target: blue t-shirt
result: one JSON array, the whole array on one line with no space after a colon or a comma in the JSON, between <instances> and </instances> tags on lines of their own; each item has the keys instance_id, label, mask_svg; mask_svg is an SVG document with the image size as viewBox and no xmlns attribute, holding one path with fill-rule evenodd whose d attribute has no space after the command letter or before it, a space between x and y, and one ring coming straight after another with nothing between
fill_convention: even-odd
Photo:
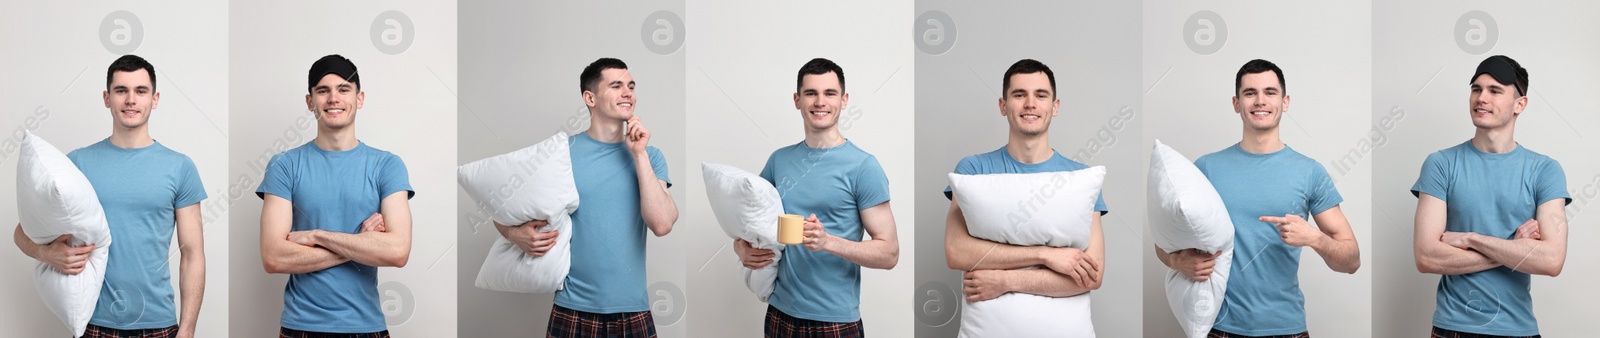
<instances>
[{"instance_id":1,"label":"blue t-shirt","mask_svg":"<svg viewBox=\"0 0 1600 338\"><path fill-rule=\"evenodd\" d=\"M1057 152L1052 151L1053 155L1045 161L1034 164L1027 164L1015 159L1010 155L1004 145L1000 149L986 153L978 154L965 157L959 161L954 173L966 175L1002 174L1075 171L1089 168L1089 166L1064 157ZM1109 213L1102 194L1097 199L1093 210L1098 211L1103 215ZM952 199L952 189L947 185L944 191L945 197Z\"/></svg>"},{"instance_id":2,"label":"blue t-shirt","mask_svg":"<svg viewBox=\"0 0 1600 338\"><path fill-rule=\"evenodd\" d=\"M162 328L177 325L178 321L170 279L169 252L175 229L175 210L196 204L207 197L194 164L188 157L163 146L158 142L142 148L128 149L115 146L108 139L68 153L68 157L90 181L104 210L115 245L110 246L104 282L90 324L124 330Z\"/></svg>"},{"instance_id":3,"label":"blue t-shirt","mask_svg":"<svg viewBox=\"0 0 1600 338\"><path fill-rule=\"evenodd\" d=\"M1283 243L1274 224L1258 220L1262 216L1297 215L1311 222L1312 216L1337 206L1343 201L1328 173L1320 163L1285 146L1281 150L1266 154L1250 154L1236 144L1232 147L1200 157L1195 163L1216 189L1225 204L1235 228L1234 251L1225 298L1213 328L1231 333L1254 336L1289 335L1307 331L1303 295L1297 282L1301 248Z\"/></svg>"},{"instance_id":4,"label":"blue t-shirt","mask_svg":"<svg viewBox=\"0 0 1600 338\"><path fill-rule=\"evenodd\" d=\"M1492 237L1508 239L1513 238L1517 227L1534 216L1538 205L1557 199L1570 203L1563 169L1557 161L1519 146L1504 155L1480 151L1469 142L1433 153L1426 158L1417 181L1411 189L1413 194L1426 193L1445 201L1447 205L1446 232L1472 232ZM1530 336L1539 334L1533 311L1530 290L1530 275L1501 266L1492 269L1466 274L1441 276L1436 293L1436 309L1433 319L1433 326L1455 331L1502 336Z\"/></svg>"},{"instance_id":5,"label":"blue t-shirt","mask_svg":"<svg viewBox=\"0 0 1600 338\"><path fill-rule=\"evenodd\" d=\"M581 202L579 208L572 214L571 267L563 289L555 293L555 305L579 311L602 314L649 311L646 281L646 228L641 214L639 184L632 156L624 142L606 143L593 139L585 132L568 138L574 177ZM656 178L670 183L666 158L656 147L647 146L646 151Z\"/></svg>"},{"instance_id":6,"label":"blue t-shirt","mask_svg":"<svg viewBox=\"0 0 1600 338\"><path fill-rule=\"evenodd\" d=\"M803 142L776 150L770 156L760 176L774 184L782 199L785 213L806 217L814 213L829 234L853 241L861 241L864 235L860 211L888 202L890 198L888 180L877 159L848 141L832 148L811 148ZM852 322L860 320L860 266L841 257L825 252L813 252L798 244L785 247L783 258L778 261L778 277L768 303L788 315L799 318L825 322Z\"/></svg>"},{"instance_id":7,"label":"blue t-shirt","mask_svg":"<svg viewBox=\"0 0 1600 338\"><path fill-rule=\"evenodd\" d=\"M327 151L309 142L272 157L257 192L259 197L272 193L292 203L292 231L320 230L345 233L359 233L363 221L379 211L382 198L404 191L408 198L414 196L405 165L397 155L359 143L355 148L344 151ZM377 268L352 261L322 270L291 275L285 288L281 326L295 330L337 333L358 333L384 331L386 327L377 292Z\"/></svg>"}]
</instances>

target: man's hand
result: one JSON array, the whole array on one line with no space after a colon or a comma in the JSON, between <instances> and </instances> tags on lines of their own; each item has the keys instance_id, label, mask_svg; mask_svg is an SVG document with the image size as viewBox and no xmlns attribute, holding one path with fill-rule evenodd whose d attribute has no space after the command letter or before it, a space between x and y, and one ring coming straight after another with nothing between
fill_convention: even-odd
<instances>
[{"instance_id":1,"label":"man's hand","mask_svg":"<svg viewBox=\"0 0 1600 338\"><path fill-rule=\"evenodd\" d=\"M1193 248L1185 249L1170 254L1171 268L1193 281L1204 281L1209 280L1209 275L1213 273L1213 269L1216 263L1215 259L1223 253L1221 251L1212 254L1208 254Z\"/></svg>"},{"instance_id":2,"label":"man's hand","mask_svg":"<svg viewBox=\"0 0 1600 338\"><path fill-rule=\"evenodd\" d=\"M495 223L496 228L504 238L516 245L526 254L538 257L545 255L552 249L560 231L538 232L539 229L550 224L545 220L533 220L517 226L508 226Z\"/></svg>"},{"instance_id":3,"label":"man's hand","mask_svg":"<svg viewBox=\"0 0 1600 338\"><path fill-rule=\"evenodd\" d=\"M810 214L805 220L802 228L803 232L803 239L802 243L805 248L812 251L828 251L836 241L841 239L826 232L825 225L821 223L814 214Z\"/></svg>"},{"instance_id":4,"label":"man's hand","mask_svg":"<svg viewBox=\"0 0 1600 338\"><path fill-rule=\"evenodd\" d=\"M742 266L753 270L765 267L773 263L774 252L771 250L754 248L746 241L742 239L735 239L735 252L739 259Z\"/></svg>"},{"instance_id":5,"label":"man's hand","mask_svg":"<svg viewBox=\"0 0 1600 338\"><path fill-rule=\"evenodd\" d=\"M387 232L383 217L381 213L375 213L367 219L363 221L360 232Z\"/></svg>"},{"instance_id":6,"label":"man's hand","mask_svg":"<svg viewBox=\"0 0 1600 338\"><path fill-rule=\"evenodd\" d=\"M1277 229L1280 235L1281 240L1286 244L1298 247L1304 247L1313 246L1328 238L1325 234L1314 228L1301 217L1297 215L1287 214L1282 217L1268 216L1261 216L1259 220L1273 224Z\"/></svg>"},{"instance_id":7,"label":"man's hand","mask_svg":"<svg viewBox=\"0 0 1600 338\"><path fill-rule=\"evenodd\" d=\"M647 146L651 135L648 129L642 123L640 116L634 116L627 120L627 126L623 136L626 146L632 155L637 156L642 156L646 155Z\"/></svg>"},{"instance_id":8,"label":"man's hand","mask_svg":"<svg viewBox=\"0 0 1600 338\"><path fill-rule=\"evenodd\" d=\"M1538 240L1542 240L1542 233L1538 221L1531 219L1526 222L1517 228L1516 233L1512 239L1521 239L1525 238L1529 239Z\"/></svg>"},{"instance_id":9,"label":"man's hand","mask_svg":"<svg viewBox=\"0 0 1600 338\"><path fill-rule=\"evenodd\" d=\"M1082 250L1074 248L1049 248L1046 257L1046 267L1071 278L1081 287L1087 287L1095 282L1101 268L1100 264Z\"/></svg>"},{"instance_id":10,"label":"man's hand","mask_svg":"<svg viewBox=\"0 0 1600 338\"><path fill-rule=\"evenodd\" d=\"M1006 282L1007 278L1003 275L1008 271L1000 270L976 270L963 273L963 287L962 291L967 302L978 302L993 299L1012 291Z\"/></svg>"},{"instance_id":11,"label":"man's hand","mask_svg":"<svg viewBox=\"0 0 1600 338\"><path fill-rule=\"evenodd\" d=\"M323 230L317 229L312 230L292 231L285 237L289 241L307 247L317 247L317 234Z\"/></svg>"},{"instance_id":12,"label":"man's hand","mask_svg":"<svg viewBox=\"0 0 1600 338\"><path fill-rule=\"evenodd\" d=\"M74 247L67 243L73 235L67 234L59 237L54 241L39 248L35 255L37 259L49 265L56 270L69 275L76 275L84 271L90 253L96 247L92 244Z\"/></svg>"},{"instance_id":13,"label":"man's hand","mask_svg":"<svg viewBox=\"0 0 1600 338\"><path fill-rule=\"evenodd\" d=\"M180 325L180 327L176 335L177 338L193 338L195 329L191 326L187 327L184 327Z\"/></svg>"}]
</instances>

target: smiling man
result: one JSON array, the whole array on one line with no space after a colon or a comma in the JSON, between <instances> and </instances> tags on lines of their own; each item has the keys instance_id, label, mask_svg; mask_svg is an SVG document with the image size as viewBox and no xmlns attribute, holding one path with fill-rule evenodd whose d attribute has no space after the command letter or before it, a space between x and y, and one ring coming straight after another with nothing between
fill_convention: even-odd
<instances>
[{"instance_id":1,"label":"smiling man","mask_svg":"<svg viewBox=\"0 0 1600 338\"><path fill-rule=\"evenodd\" d=\"M1071 247L1019 246L971 237L963 212L952 196L952 189L946 186L945 197L951 199L945 233L945 251L948 267L963 272L963 293L968 303L993 299L1009 292L1017 292L1052 297L1086 296L1101 285L1105 249L1100 219L1108 210L1102 197L1096 200L1091 218L1090 243L1086 250ZM1054 73L1048 66L1036 60L1025 59L1016 62L1005 72L1003 80L1003 95L998 101L999 112L1009 125L1007 144L994 151L965 157L957 164L954 173L966 175L1060 172L1088 169L1087 165L1066 158L1049 145L1049 129L1052 119L1059 114L1060 100L1057 95ZM1031 325L1026 322L1014 322L1009 325ZM974 335L963 330L962 336ZM1029 267L1045 267L1041 269L1023 269Z\"/></svg>"},{"instance_id":2,"label":"smiling man","mask_svg":"<svg viewBox=\"0 0 1600 338\"><path fill-rule=\"evenodd\" d=\"M260 226L260 249L265 272L291 274L285 288L280 337L388 337L388 331L379 303L377 284L378 267L404 267L409 259L412 226L408 200L414 195L404 163L395 154L368 146L355 137L356 114L365 102L358 71L351 61L339 55L327 55L314 63L309 72L305 104L317 119L317 136L310 142L272 157L256 194L263 199Z\"/></svg>"},{"instance_id":3,"label":"smiling man","mask_svg":"<svg viewBox=\"0 0 1600 338\"><path fill-rule=\"evenodd\" d=\"M106 90L101 96L111 115L111 137L71 152L67 155L90 182L103 208L115 245L110 246L104 284L84 337L193 337L204 293L205 263L200 202L207 198L192 159L157 142L149 133L149 117L159 102L154 66L139 56L125 55L113 62L107 70ZM20 224L15 233L16 244L26 254L68 274L82 273L92 246L72 247L65 243L70 234L44 245L35 244L24 235ZM174 293L170 283L169 252L175 229L179 248L179 285L182 301L181 308L174 309Z\"/></svg>"},{"instance_id":4,"label":"smiling man","mask_svg":"<svg viewBox=\"0 0 1600 338\"><path fill-rule=\"evenodd\" d=\"M1213 185L1225 204L1235 229L1234 255L1225 298L1209 337L1309 337L1303 295L1299 287L1298 276L1301 248L1311 247L1333 271L1350 274L1360 268L1359 248L1349 222L1340 209L1341 197L1324 167L1318 162L1291 149L1280 140L1280 122L1290 103L1282 70L1272 62L1258 59L1247 62L1237 73L1233 109L1242 121L1243 139L1232 147L1200 157L1194 163ZM1216 255L1189 248L1168 254L1157 246L1154 251L1161 262L1192 280L1202 281L1210 278ZM1308 215L1315 220L1315 228L1305 220Z\"/></svg>"},{"instance_id":5,"label":"smiling man","mask_svg":"<svg viewBox=\"0 0 1600 338\"><path fill-rule=\"evenodd\" d=\"M1469 141L1430 154L1423 163L1422 170L1411 191L1418 199L1415 221L1414 254L1419 272L1441 275L1436 292L1436 308L1433 318L1432 337L1462 337L1539 336L1538 326L1532 310L1531 275L1557 276L1563 269L1567 243L1566 204L1570 203L1563 169L1556 160L1522 147L1513 137L1517 120L1527 106L1528 72L1514 60L1501 54L1482 60L1471 80L1468 107L1475 134Z\"/></svg>"},{"instance_id":6,"label":"smiling man","mask_svg":"<svg viewBox=\"0 0 1600 338\"><path fill-rule=\"evenodd\" d=\"M764 337L859 337L864 335L859 307L860 299L861 268L891 269L897 264L899 249L893 215L890 208L888 180L876 158L843 137L839 130L838 120L848 101L842 67L827 59L816 58L803 65L798 73L794 103L802 118L805 134L804 141L776 150L770 155L760 176L772 183L780 193L785 213L805 216L801 248L788 247L779 263L777 282L768 301ZM772 264L773 251L754 248L741 239L735 239L735 251L744 266L756 269Z\"/></svg>"}]
</instances>

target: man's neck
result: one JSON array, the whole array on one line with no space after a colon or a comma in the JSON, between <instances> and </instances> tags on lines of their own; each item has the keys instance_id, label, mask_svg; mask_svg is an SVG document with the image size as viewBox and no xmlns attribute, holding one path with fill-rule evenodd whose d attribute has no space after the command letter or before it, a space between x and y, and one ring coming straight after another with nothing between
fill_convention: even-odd
<instances>
[{"instance_id":1,"label":"man's neck","mask_svg":"<svg viewBox=\"0 0 1600 338\"><path fill-rule=\"evenodd\" d=\"M149 136L147 124L134 128L126 128L119 126L113 126L113 133L108 139L111 144L120 148L129 149L134 149L147 147L153 144L154 140Z\"/></svg>"},{"instance_id":2,"label":"man's neck","mask_svg":"<svg viewBox=\"0 0 1600 338\"><path fill-rule=\"evenodd\" d=\"M1477 128L1471 142L1474 147L1481 151L1489 153L1501 154L1508 153L1514 150L1517 146L1513 136L1514 132L1513 128L1514 124L1509 124L1499 128Z\"/></svg>"},{"instance_id":3,"label":"man's neck","mask_svg":"<svg viewBox=\"0 0 1600 338\"><path fill-rule=\"evenodd\" d=\"M1279 132L1280 128L1274 128L1267 130L1255 130L1245 126L1244 132L1244 136L1239 144L1242 150L1248 153L1255 154L1267 154L1279 151L1285 147L1279 136Z\"/></svg>"},{"instance_id":4,"label":"man's neck","mask_svg":"<svg viewBox=\"0 0 1600 338\"><path fill-rule=\"evenodd\" d=\"M332 129L319 126L317 135L312 142L322 150L331 151L345 151L353 149L359 144L359 140L354 136L354 125L339 129Z\"/></svg>"},{"instance_id":5,"label":"man's neck","mask_svg":"<svg viewBox=\"0 0 1600 338\"><path fill-rule=\"evenodd\" d=\"M1054 154L1054 150L1050 147L1047 134L1043 134L1032 136L1020 135L1016 133L1012 133L1009 137L1006 150L1011 157L1025 164L1037 164L1049 160Z\"/></svg>"},{"instance_id":6,"label":"man's neck","mask_svg":"<svg viewBox=\"0 0 1600 338\"><path fill-rule=\"evenodd\" d=\"M804 141L808 147L815 148L832 148L843 144L846 140L839 131L836 123L835 126L825 129L817 130L807 127Z\"/></svg>"},{"instance_id":7,"label":"man's neck","mask_svg":"<svg viewBox=\"0 0 1600 338\"><path fill-rule=\"evenodd\" d=\"M615 143L623 141L623 128L624 120L609 119L595 116L591 112L591 124L586 133L590 138L603 143Z\"/></svg>"}]
</instances>

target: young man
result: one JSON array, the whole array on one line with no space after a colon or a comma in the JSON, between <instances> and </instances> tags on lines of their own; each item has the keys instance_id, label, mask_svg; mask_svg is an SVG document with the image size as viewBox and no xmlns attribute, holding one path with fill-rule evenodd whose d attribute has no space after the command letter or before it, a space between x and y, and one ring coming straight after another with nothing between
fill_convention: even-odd
<instances>
[{"instance_id":1,"label":"young man","mask_svg":"<svg viewBox=\"0 0 1600 338\"><path fill-rule=\"evenodd\" d=\"M624 61L612 58L601 58L588 65L580 75L580 93L590 113L591 128L569 139L574 177L582 204L572 215L571 266L564 288L556 293L547 331L549 337L654 337L656 333L647 293L645 229L658 237L668 235L679 215L668 189L671 185L666 158L655 146L648 146L651 134L634 111L636 84ZM547 225L546 220L535 220L516 227L495 224L501 235L532 255L541 256L554 246L557 232L537 233L537 228Z\"/></svg>"},{"instance_id":2,"label":"young man","mask_svg":"<svg viewBox=\"0 0 1600 338\"><path fill-rule=\"evenodd\" d=\"M1516 121L1527 105L1528 73L1515 60L1498 54L1482 61L1470 81L1469 116L1477 130L1468 142L1430 154L1425 160L1419 178L1411 190L1418 200L1415 222L1414 255L1419 272L1442 275L1436 293L1437 303L1433 321L1432 337L1539 336L1538 325L1533 313L1530 290L1531 274L1557 276L1563 269L1567 240L1566 204L1570 202L1563 170L1557 161L1521 146L1513 138Z\"/></svg>"},{"instance_id":3,"label":"young man","mask_svg":"<svg viewBox=\"0 0 1600 338\"><path fill-rule=\"evenodd\" d=\"M408 201L414 194L403 161L394 154L370 147L356 138L354 121L365 100L357 68L350 60L338 55L328 55L315 62L309 71L306 104L317 119L317 136L310 142L272 157L256 194L264 200L261 215L261 254L265 272L291 274L285 288L280 337L388 337L377 290L377 267L403 267L409 259L412 227Z\"/></svg>"},{"instance_id":4,"label":"young man","mask_svg":"<svg viewBox=\"0 0 1600 338\"><path fill-rule=\"evenodd\" d=\"M838 114L845 109L849 98L842 68L830 60L817 58L805 64L799 71L794 103L804 121L805 141L773 151L760 175L775 185L783 200L785 214L806 215L801 248L788 248L779 264L779 276L769 300L764 331L765 337L858 337L863 335L860 312L860 268L891 269L897 264L899 248L890 201L887 177L875 157L843 137L838 128ZM756 269L772 264L772 251L752 248L748 242L735 239L735 251L744 266ZM863 232L872 239L863 240Z\"/></svg>"},{"instance_id":5,"label":"young man","mask_svg":"<svg viewBox=\"0 0 1600 338\"><path fill-rule=\"evenodd\" d=\"M951 202L946 222L945 251L948 267L963 272L963 294L968 302L988 301L1011 291L1053 297L1064 297L1081 295L1100 288L1103 274L1104 251L1101 218L1108 210L1102 198L1097 199L1093 209L1090 246L1087 250L1065 247L1011 245L972 237L959 205L953 200L952 192L948 186L943 192ZM995 151L964 157L955 168L955 173L966 175L1076 171L1089 168L1084 164L1068 159L1054 150L1049 143L1049 124L1059 112L1060 101L1057 95L1054 74L1048 66L1036 60L1026 59L1015 62L1005 73L1003 80L1003 95L998 101L999 114L1008 121L1008 143ZM1018 269L1042 265L1045 269ZM1030 325L1026 322L1016 322L1011 325Z\"/></svg>"},{"instance_id":6,"label":"young man","mask_svg":"<svg viewBox=\"0 0 1600 338\"><path fill-rule=\"evenodd\" d=\"M205 265L200 202L207 197L194 164L189 158L155 141L149 134L148 118L159 102L154 66L136 55L125 55L113 62L107 72L107 90L102 93L102 99L112 115L112 135L105 140L70 152L68 156L90 181L102 206L116 245L110 246L104 283L94 312L85 333L84 337L193 337L204 293ZM93 246L71 247L66 244L68 234L47 245L34 244L23 234L20 224L14 233L15 243L26 254L68 274L81 273ZM181 311L175 310L168 260L174 229L177 233L180 256Z\"/></svg>"},{"instance_id":7,"label":"young man","mask_svg":"<svg viewBox=\"0 0 1600 338\"><path fill-rule=\"evenodd\" d=\"M1233 105L1243 124L1243 139L1234 146L1200 157L1195 163L1216 189L1226 205L1235 228L1234 255L1227 292L1210 337L1308 337L1303 295L1299 287L1298 276L1301 248L1309 247L1319 254L1332 270L1343 273L1355 273L1360 264L1358 244L1348 221L1338 206L1343 200L1320 163L1291 149L1280 140L1280 122L1290 103L1282 70L1270 61L1256 59L1248 62L1236 73L1236 88ZM1163 263L1193 280L1207 280L1211 273L1216 255L1189 248L1169 254L1156 247L1156 254ZM1305 220L1308 214L1316 221L1315 228Z\"/></svg>"}]
</instances>

